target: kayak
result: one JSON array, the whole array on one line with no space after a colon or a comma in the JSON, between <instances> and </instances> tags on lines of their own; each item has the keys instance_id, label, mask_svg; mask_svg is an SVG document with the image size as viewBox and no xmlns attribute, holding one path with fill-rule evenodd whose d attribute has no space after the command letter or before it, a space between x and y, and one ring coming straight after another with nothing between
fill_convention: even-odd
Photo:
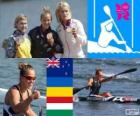
<instances>
[{"instance_id":1,"label":"kayak","mask_svg":"<svg viewBox=\"0 0 140 116\"><path fill-rule=\"evenodd\" d=\"M110 46L104 47L99 46L97 42L92 41L88 41L88 50L87 48L88 53L126 53L126 51L116 47L112 46L108 45Z\"/></svg>"},{"instance_id":2,"label":"kayak","mask_svg":"<svg viewBox=\"0 0 140 116\"><path fill-rule=\"evenodd\" d=\"M103 97L97 97L93 95L85 97L74 96L73 101L73 102L86 101L91 101L95 102L97 101L101 101L108 102L106 101L110 102L125 103L136 103L140 104L140 99L139 98L135 98L130 96L117 96Z\"/></svg>"}]
</instances>

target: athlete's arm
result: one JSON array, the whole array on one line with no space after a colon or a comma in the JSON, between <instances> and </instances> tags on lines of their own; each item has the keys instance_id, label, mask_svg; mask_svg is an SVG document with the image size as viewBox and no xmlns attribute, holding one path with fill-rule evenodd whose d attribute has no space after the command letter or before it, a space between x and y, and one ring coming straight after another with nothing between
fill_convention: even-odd
<instances>
[{"instance_id":1,"label":"athlete's arm","mask_svg":"<svg viewBox=\"0 0 140 116\"><path fill-rule=\"evenodd\" d=\"M93 86L93 78L90 78L88 81L87 85L90 87Z\"/></svg>"},{"instance_id":2,"label":"athlete's arm","mask_svg":"<svg viewBox=\"0 0 140 116\"><path fill-rule=\"evenodd\" d=\"M116 77L112 76L111 77L105 78L100 82L106 82L110 81Z\"/></svg>"},{"instance_id":3,"label":"athlete's arm","mask_svg":"<svg viewBox=\"0 0 140 116\"><path fill-rule=\"evenodd\" d=\"M10 92L9 95L10 104L15 113L25 113L28 109L30 105L30 104L34 99L38 99L40 95L39 91L37 91L28 97L26 100L20 101L20 97L19 92L17 89L12 89L8 92Z\"/></svg>"},{"instance_id":4,"label":"athlete's arm","mask_svg":"<svg viewBox=\"0 0 140 116\"><path fill-rule=\"evenodd\" d=\"M31 104L32 98L30 97L27 99L21 102L20 99L19 91L18 90L13 88L13 90L12 88L9 92L9 97L8 95L9 99L8 97L11 106L14 112L17 113L22 113L26 111L29 106L30 102Z\"/></svg>"},{"instance_id":5,"label":"athlete's arm","mask_svg":"<svg viewBox=\"0 0 140 116\"><path fill-rule=\"evenodd\" d=\"M27 110L25 111L25 115L28 116L37 116L35 112L34 112L30 106L29 106Z\"/></svg>"}]
</instances>

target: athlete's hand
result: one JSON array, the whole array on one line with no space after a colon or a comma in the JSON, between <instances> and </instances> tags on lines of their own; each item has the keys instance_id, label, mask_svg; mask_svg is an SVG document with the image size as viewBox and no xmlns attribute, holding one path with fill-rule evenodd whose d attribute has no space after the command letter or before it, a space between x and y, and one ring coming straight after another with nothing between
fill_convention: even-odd
<instances>
[{"instance_id":1,"label":"athlete's hand","mask_svg":"<svg viewBox=\"0 0 140 116\"><path fill-rule=\"evenodd\" d=\"M72 33L76 39L77 36L77 32L75 28L72 28Z\"/></svg>"},{"instance_id":2,"label":"athlete's hand","mask_svg":"<svg viewBox=\"0 0 140 116\"><path fill-rule=\"evenodd\" d=\"M48 33L47 36L47 42L52 46L54 43L54 39L52 33Z\"/></svg>"},{"instance_id":3,"label":"athlete's hand","mask_svg":"<svg viewBox=\"0 0 140 116\"><path fill-rule=\"evenodd\" d=\"M90 87L93 86L93 79L91 77L88 81L87 85Z\"/></svg>"},{"instance_id":4,"label":"athlete's hand","mask_svg":"<svg viewBox=\"0 0 140 116\"><path fill-rule=\"evenodd\" d=\"M39 99L40 95L40 91L36 90L34 90L32 95L33 97L33 99Z\"/></svg>"}]
</instances>

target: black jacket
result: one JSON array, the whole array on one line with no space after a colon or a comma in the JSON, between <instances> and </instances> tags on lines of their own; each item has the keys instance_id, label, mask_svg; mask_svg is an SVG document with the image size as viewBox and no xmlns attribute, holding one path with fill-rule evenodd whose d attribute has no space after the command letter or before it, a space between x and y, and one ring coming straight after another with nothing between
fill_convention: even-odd
<instances>
[{"instance_id":1,"label":"black jacket","mask_svg":"<svg viewBox=\"0 0 140 116\"><path fill-rule=\"evenodd\" d=\"M43 32L42 33L41 26L37 26L39 27L35 27L34 29L30 30L29 35L29 36L31 40L31 53L33 58L50 58L54 57L54 54L57 53L63 53L63 50L62 43L59 38L57 33L49 27L48 29ZM52 46L48 44L50 43L47 42L47 35L48 33L52 33L53 35L54 40L54 44Z\"/></svg>"}]
</instances>

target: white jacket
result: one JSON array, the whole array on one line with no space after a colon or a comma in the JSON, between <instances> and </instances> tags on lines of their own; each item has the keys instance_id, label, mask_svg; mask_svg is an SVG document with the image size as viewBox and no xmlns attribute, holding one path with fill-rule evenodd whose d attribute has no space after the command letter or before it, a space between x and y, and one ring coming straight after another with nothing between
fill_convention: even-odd
<instances>
[{"instance_id":1,"label":"white jacket","mask_svg":"<svg viewBox=\"0 0 140 116\"><path fill-rule=\"evenodd\" d=\"M57 31L59 36L61 40L63 45L64 51L63 57L66 58L84 58L85 56L83 50L82 51L82 46L87 44L87 37L84 30L82 23L78 20L74 19L71 19L70 27L73 28L75 28L77 33L77 37L75 38L73 34L71 33L73 32L68 32L65 30L64 29L63 25L61 24L57 27Z\"/></svg>"}]
</instances>

